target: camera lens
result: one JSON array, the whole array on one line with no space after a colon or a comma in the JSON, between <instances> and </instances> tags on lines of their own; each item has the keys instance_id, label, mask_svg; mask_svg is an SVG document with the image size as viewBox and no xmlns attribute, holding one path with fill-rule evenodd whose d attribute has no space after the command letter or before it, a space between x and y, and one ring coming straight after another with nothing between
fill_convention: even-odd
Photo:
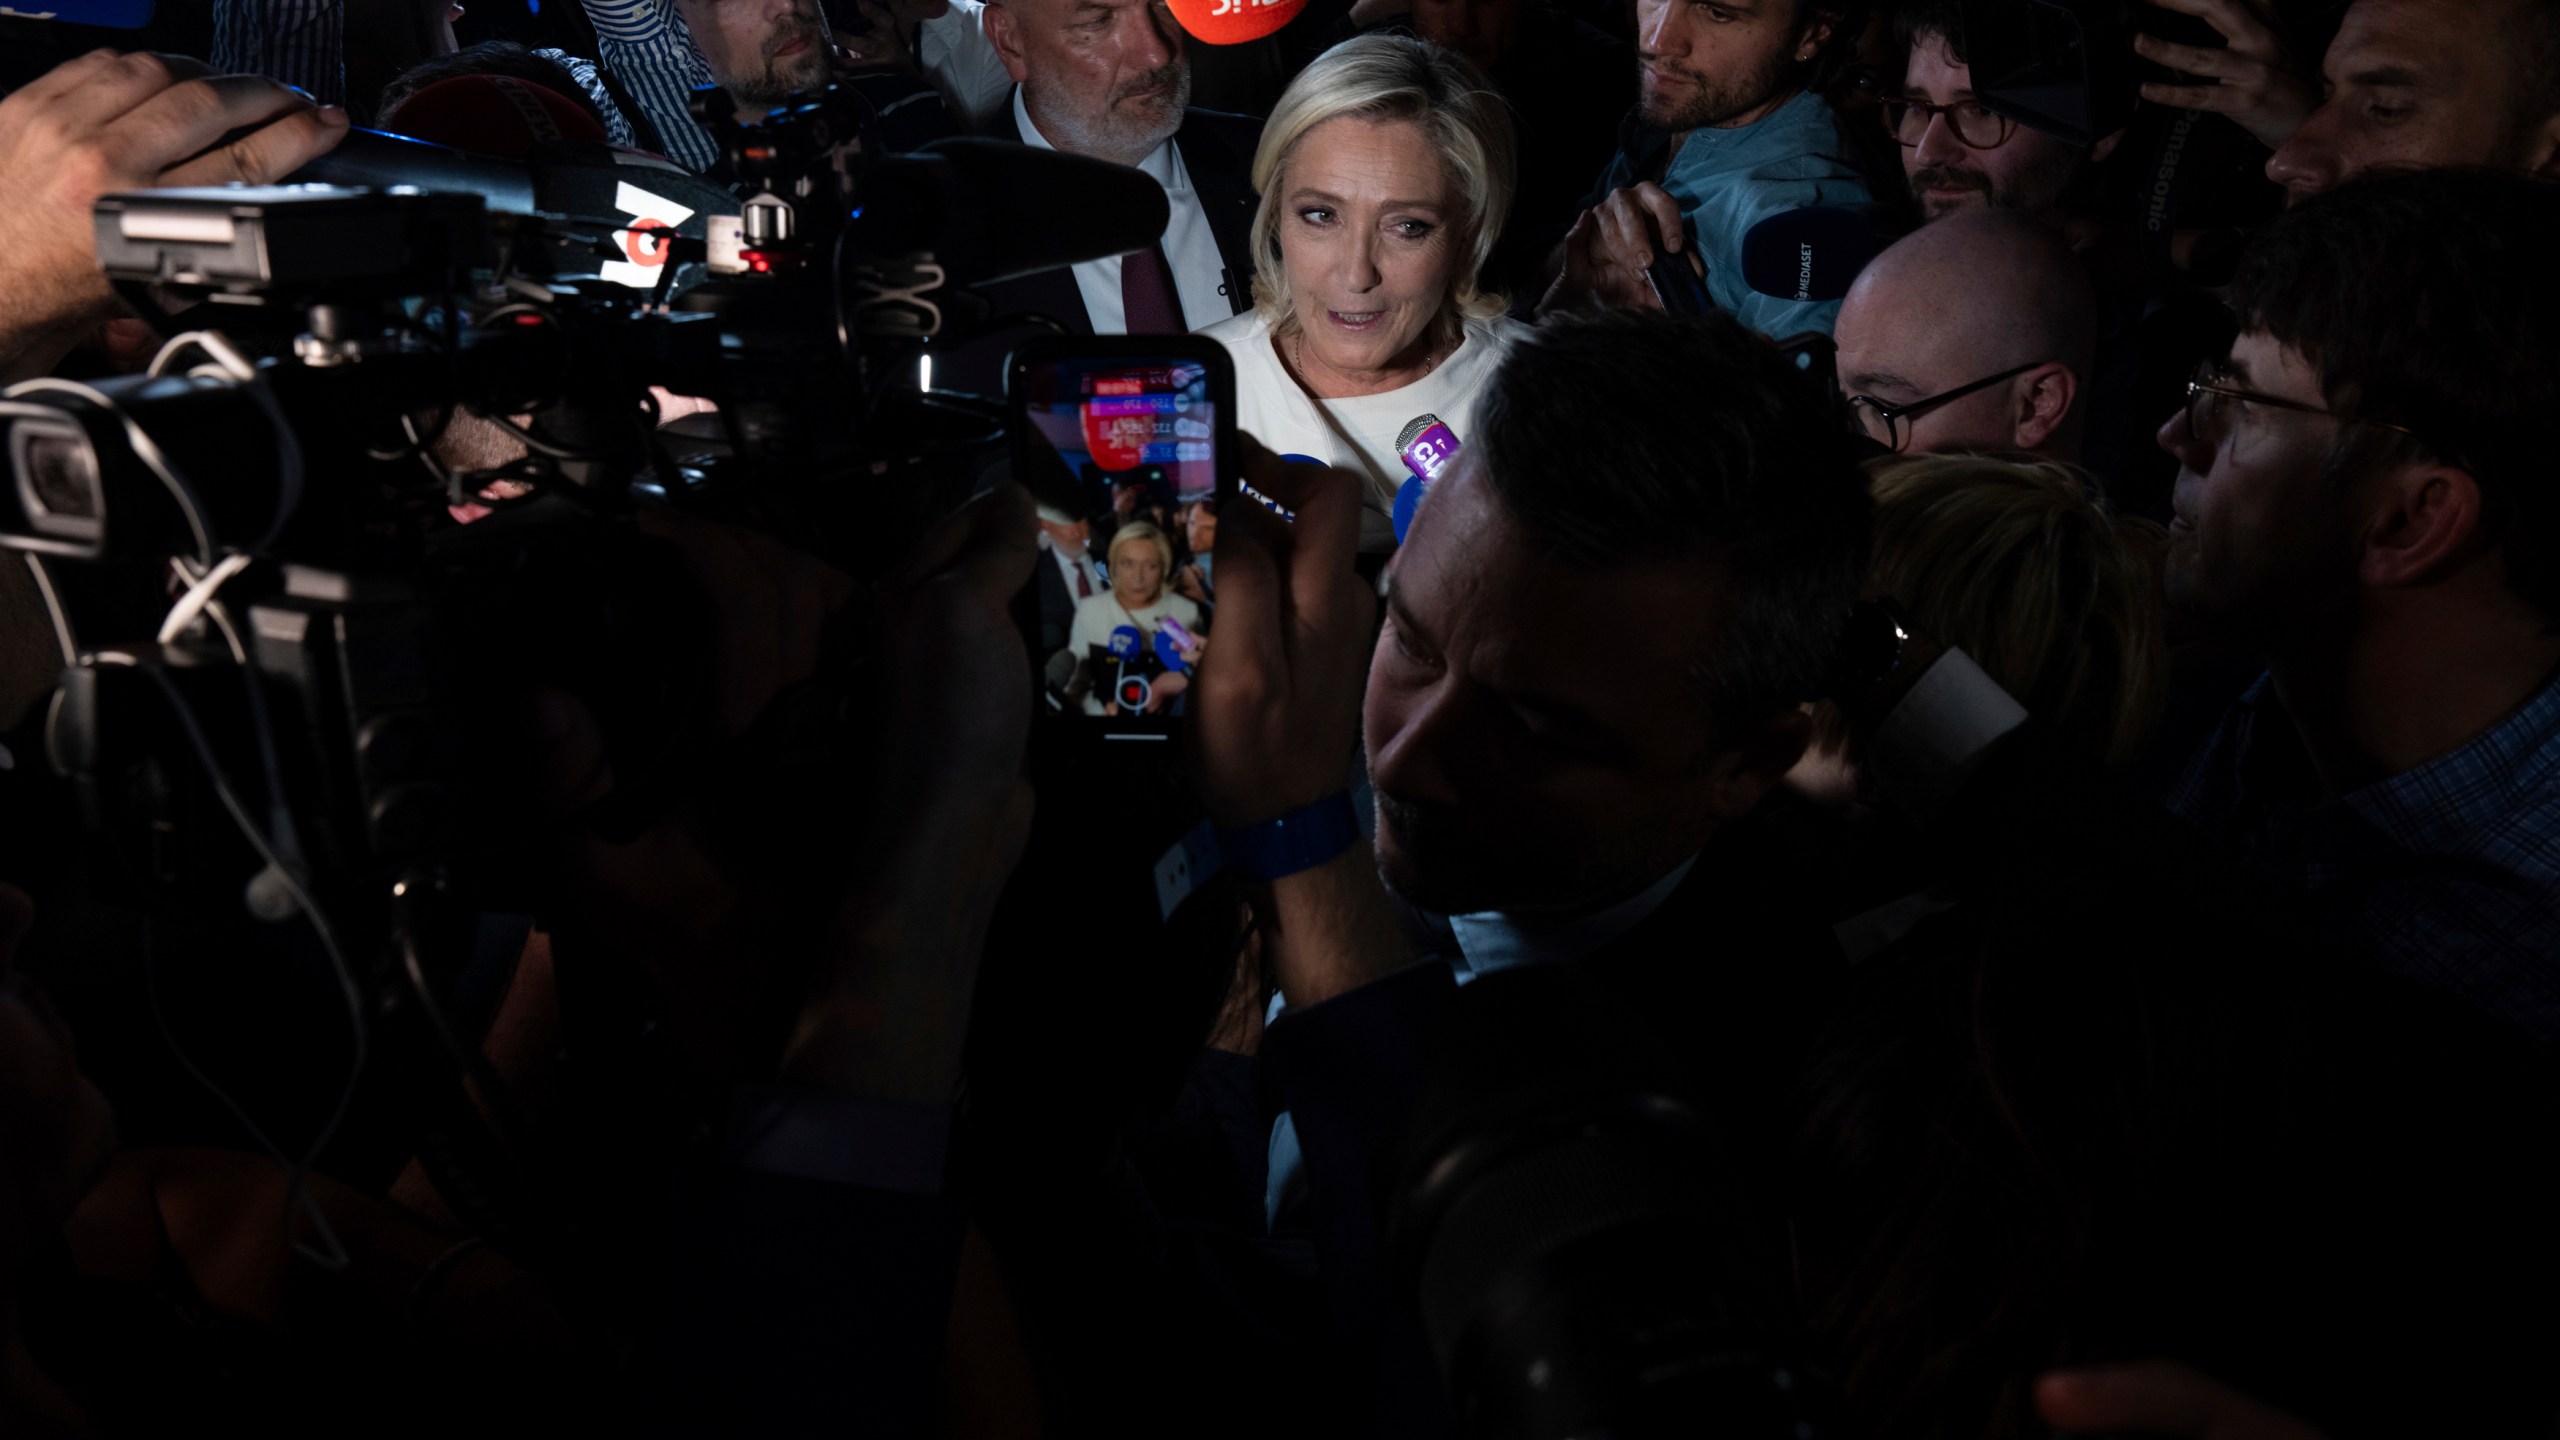
<instances>
[{"instance_id":1,"label":"camera lens","mask_svg":"<svg viewBox=\"0 0 2560 1440\"><path fill-rule=\"evenodd\" d=\"M33 527L45 533L92 535L104 518L104 505L95 455L85 434L73 429L23 423L14 431L11 449L21 502Z\"/></svg>"}]
</instances>

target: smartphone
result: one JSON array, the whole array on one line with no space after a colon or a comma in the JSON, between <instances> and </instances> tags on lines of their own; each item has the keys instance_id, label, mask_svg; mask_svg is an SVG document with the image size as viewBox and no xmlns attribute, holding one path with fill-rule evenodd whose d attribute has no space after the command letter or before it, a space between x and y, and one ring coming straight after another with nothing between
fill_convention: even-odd
<instances>
[{"instance_id":1,"label":"smartphone","mask_svg":"<svg viewBox=\"0 0 2560 1440\"><path fill-rule=\"evenodd\" d=\"M1647 270L1649 280L1665 311L1673 315L1697 316L1715 313L1718 308L1706 289L1703 278L1694 267L1688 249L1677 254L1658 250Z\"/></svg>"},{"instance_id":2,"label":"smartphone","mask_svg":"<svg viewBox=\"0 0 2560 1440\"><path fill-rule=\"evenodd\" d=\"M1191 337L1042 337L1013 352L1007 377L1014 474L1040 505L1042 543L1031 592L1018 607L1037 674L1035 703L1042 717L1114 740L1167 740L1184 710L1183 694L1214 629L1214 536L1217 511L1234 496L1240 461L1235 426L1235 379L1231 360L1217 342Z\"/></svg>"}]
</instances>

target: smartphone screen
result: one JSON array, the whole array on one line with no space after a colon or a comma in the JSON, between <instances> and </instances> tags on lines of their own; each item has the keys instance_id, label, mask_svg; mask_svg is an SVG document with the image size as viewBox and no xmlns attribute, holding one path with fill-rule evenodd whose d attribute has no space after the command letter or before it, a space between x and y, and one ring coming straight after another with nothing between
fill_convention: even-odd
<instances>
[{"instance_id":1,"label":"smartphone screen","mask_svg":"<svg viewBox=\"0 0 2560 1440\"><path fill-rule=\"evenodd\" d=\"M1167 736L1185 709L1183 696L1215 629L1215 577L1212 551L1217 515L1236 474L1232 366L1217 343L1181 337L1044 339L1015 352L1009 374L1016 474L1040 504L1041 552L1034 576L1039 618L1033 649L1044 715L1086 723L1129 738Z\"/></svg>"}]
</instances>

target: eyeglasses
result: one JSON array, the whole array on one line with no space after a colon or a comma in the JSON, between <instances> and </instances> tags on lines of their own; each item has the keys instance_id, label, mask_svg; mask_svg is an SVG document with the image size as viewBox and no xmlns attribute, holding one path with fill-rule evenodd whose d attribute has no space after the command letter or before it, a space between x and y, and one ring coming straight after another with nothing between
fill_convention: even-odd
<instances>
[{"instance_id":1,"label":"eyeglasses","mask_svg":"<svg viewBox=\"0 0 2560 1440\"><path fill-rule=\"evenodd\" d=\"M1904 148L1916 148L1922 141L1932 120L1942 115L1959 143L1976 150L1997 148L2015 133L2016 122L1972 100L1940 105L1913 98L1899 97L1886 100L1880 108L1887 128Z\"/></svg>"},{"instance_id":2,"label":"eyeglasses","mask_svg":"<svg viewBox=\"0 0 2560 1440\"><path fill-rule=\"evenodd\" d=\"M2200 444L2217 448L2228 433L2236 403L2245 403L2294 412L2332 417L2344 424L2372 426L2418 439L2416 432L2398 424L2361 419L2318 406L2239 388L2224 383L2227 372L2223 362L2209 360L2201 364L2186 388L2185 416L2188 429Z\"/></svg>"},{"instance_id":3,"label":"eyeglasses","mask_svg":"<svg viewBox=\"0 0 2560 1440\"><path fill-rule=\"evenodd\" d=\"M2019 375L2048 362L2038 361L2024 364L1941 393L1898 406L1864 394L1849 397L1848 404L1861 432L1898 453L1910 437L1912 422L1926 412Z\"/></svg>"}]
</instances>

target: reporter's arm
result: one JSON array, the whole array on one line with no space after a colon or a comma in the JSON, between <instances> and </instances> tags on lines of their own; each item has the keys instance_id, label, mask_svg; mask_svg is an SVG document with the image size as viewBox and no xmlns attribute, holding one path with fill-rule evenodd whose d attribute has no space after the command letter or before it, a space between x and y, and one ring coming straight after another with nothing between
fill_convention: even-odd
<instances>
[{"instance_id":1,"label":"reporter's arm","mask_svg":"<svg viewBox=\"0 0 2560 1440\"><path fill-rule=\"evenodd\" d=\"M939 1363L965 1231L965 1213L940 1178L980 950L994 902L1028 832L1029 796L1019 773L1030 713L1028 667L1007 608L1033 561L1028 497L1012 488L983 499L929 544L927 556L883 597L892 668L903 677L870 821L846 900L833 919L775 1087L744 1087L733 1099L722 1164L697 1174L674 1311L661 1349L679 1431L708 1422L729 1433L923 1434L932 1427Z\"/></svg>"},{"instance_id":2,"label":"reporter's arm","mask_svg":"<svg viewBox=\"0 0 2560 1440\"><path fill-rule=\"evenodd\" d=\"M1213 822L1228 834L1229 863L1241 869L1263 930L1265 964L1291 1005L1312 1004L1402 967L1412 958L1364 840L1326 856L1304 856L1280 868L1247 864L1241 840L1318 807L1343 790L1354 766L1360 709L1374 636L1376 597L1354 568L1361 503L1357 478L1322 466L1286 463L1248 441L1247 482L1298 515L1293 525L1245 498L1219 526L1215 552L1220 594L1218 644L1206 648L1191 694L1189 741L1195 779Z\"/></svg>"},{"instance_id":3,"label":"reporter's arm","mask_svg":"<svg viewBox=\"0 0 2560 1440\"><path fill-rule=\"evenodd\" d=\"M2049 1372L2037 1379L2033 1396L2039 1416L2065 1434L2139 1434L2167 1440L2323 1440L2322 1432L2309 1424L2254 1400L2180 1362L2156 1360L2080 1367Z\"/></svg>"}]
</instances>

